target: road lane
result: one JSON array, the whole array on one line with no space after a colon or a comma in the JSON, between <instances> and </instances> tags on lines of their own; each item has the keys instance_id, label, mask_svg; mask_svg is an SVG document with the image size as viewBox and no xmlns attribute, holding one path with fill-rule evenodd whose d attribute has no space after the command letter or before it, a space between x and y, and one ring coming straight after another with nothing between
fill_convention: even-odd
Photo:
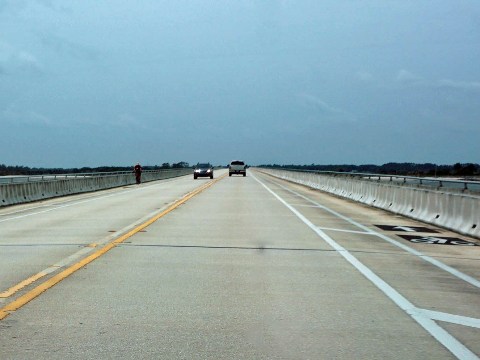
<instances>
[{"instance_id":1,"label":"road lane","mask_svg":"<svg viewBox=\"0 0 480 360\"><path fill-rule=\"evenodd\" d=\"M453 336L446 332L444 328L440 327L434 320L440 320L480 328L480 319L467 317L446 313L433 311L426 309L418 308L398 291L380 277L350 252L323 231L292 206L289 204L262 182L258 180L266 189L294 213L308 226L337 251L361 273L376 286L399 307L408 314L420 325L459 358L471 358L476 356ZM339 213L319 204L296 192L288 189L284 186L280 187L311 203L317 204L318 208L327 211L336 217L365 230L367 234L371 235L375 234L388 242L417 256L415 260L428 261L430 265L434 265L443 270L448 272L456 278L465 281L470 285L474 286L477 291L480 287L480 282L450 267L407 246L405 246L386 236L380 234L359 223ZM473 305L478 298L478 290L476 296L470 296L470 299L462 299L464 302L470 300ZM380 263L376 257L374 264ZM463 295L470 295L465 290ZM462 292L456 291L457 296ZM400 229L406 229L407 227L400 227ZM418 296L417 291L413 295ZM403 258L402 265L405 266ZM432 307L432 302L428 304ZM445 297L441 300L445 301ZM438 233L439 231L433 230Z\"/></svg>"},{"instance_id":2,"label":"road lane","mask_svg":"<svg viewBox=\"0 0 480 360\"><path fill-rule=\"evenodd\" d=\"M320 358L434 358L446 359L454 357L382 293L249 174L248 178L234 177L225 179L189 201L47 292L1 322L0 354L8 358L119 358L248 358L263 359ZM255 173L256 177L356 257L422 309L433 299L437 302L428 309L473 317L479 314L478 289L452 276L439 275L441 271L420 259L320 208L284 188L292 189L323 205L338 211L373 229L374 222L393 222L412 226L413 222ZM465 248L449 247L437 249L416 245L431 256L453 259L473 275L477 274L478 262L464 264L462 260L468 255L474 260L478 253L466 253ZM448 324L444 326L478 355L478 328ZM456 289L457 297L449 289L445 302L442 284ZM17 339L28 339L28 345Z\"/></svg>"},{"instance_id":3,"label":"road lane","mask_svg":"<svg viewBox=\"0 0 480 360\"><path fill-rule=\"evenodd\" d=\"M180 178L165 180L104 191L49 200L0 209L0 274L0 305L5 297L11 293L11 289L25 281L45 273L49 274L85 256L97 246L112 241L162 210L175 201L206 182L191 182L191 175Z\"/></svg>"},{"instance_id":4,"label":"road lane","mask_svg":"<svg viewBox=\"0 0 480 360\"><path fill-rule=\"evenodd\" d=\"M102 244L92 243L82 250L64 259L60 262L36 274L5 291L0 294L0 298L9 299L8 303L3 306L0 310L0 320L2 320L28 303L63 280L90 263L139 232L140 232L159 219L172 211L217 182L226 176L224 175L203 185L179 199L162 211L153 213L133 227L113 240ZM19 291L38 280L54 272L58 273L39 284L14 300L10 299L14 295Z\"/></svg>"}]
</instances>

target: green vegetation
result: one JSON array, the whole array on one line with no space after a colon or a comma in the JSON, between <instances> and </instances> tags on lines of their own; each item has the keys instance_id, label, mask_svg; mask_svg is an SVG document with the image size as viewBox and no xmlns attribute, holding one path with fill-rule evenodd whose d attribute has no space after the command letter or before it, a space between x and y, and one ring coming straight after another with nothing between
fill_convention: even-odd
<instances>
[{"instance_id":1,"label":"green vegetation","mask_svg":"<svg viewBox=\"0 0 480 360\"><path fill-rule=\"evenodd\" d=\"M370 164L364 165L320 165L316 164L306 165L281 165L275 164L261 165L258 167L325 171L369 173L398 175L421 176L451 176L455 177L462 176L480 176L480 165L469 163L457 163L453 165L439 165L431 163L420 164L410 163L388 163L381 165L374 165ZM29 175L52 174L60 174L101 172L132 171L133 166L111 166L93 167L71 168L67 169L61 168L31 168L24 166L9 166L0 164L0 176L11 175ZM189 163L181 161L177 163L163 163L162 165L148 166L143 166L144 170L172 169L179 168L190 168Z\"/></svg>"},{"instance_id":2,"label":"green vegetation","mask_svg":"<svg viewBox=\"0 0 480 360\"><path fill-rule=\"evenodd\" d=\"M276 168L323 171L348 172L370 173L381 174L417 176L476 176L480 175L480 164L465 163L465 164L457 163L453 165L439 165L431 163L420 164L410 163L388 163L383 165L318 165L314 164L308 165L262 165L259 167L272 168Z\"/></svg>"},{"instance_id":3,"label":"green vegetation","mask_svg":"<svg viewBox=\"0 0 480 360\"><path fill-rule=\"evenodd\" d=\"M70 174L79 173L102 172L131 171L133 170L133 165L129 166L111 166L93 167L71 168L63 169L65 168L32 168L24 166L8 166L0 163L0 176L15 175L30 175L53 174ZM160 166L157 165L153 166L142 166L143 170L157 170L162 169L185 168L191 167L188 163L183 161L181 162L172 164L164 163Z\"/></svg>"}]
</instances>

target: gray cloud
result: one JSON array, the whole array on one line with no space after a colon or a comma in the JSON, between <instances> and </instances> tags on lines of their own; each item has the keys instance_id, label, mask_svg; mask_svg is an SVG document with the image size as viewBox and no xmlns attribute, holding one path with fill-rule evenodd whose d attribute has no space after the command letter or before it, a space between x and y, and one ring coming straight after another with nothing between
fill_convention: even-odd
<instances>
[{"instance_id":1,"label":"gray cloud","mask_svg":"<svg viewBox=\"0 0 480 360\"><path fill-rule=\"evenodd\" d=\"M17 63L20 67L21 69L25 70L29 70L40 73L43 72L43 67L39 60L32 54L26 51L21 51L16 54L14 58Z\"/></svg>"},{"instance_id":2,"label":"gray cloud","mask_svg":"<svg viewBox=\"0 0 480 360\"><path fill-rule=\"evenodd\" d=\"M480 28L471 21L472 15L480 12L480 2L471 0L443 0L438 2L369 0L365 2L346 0L259 0L237 1L200 0L184 1L129 0L79 1L47 0L0 0L0 121L18 134L28 133L34 139L49 139L50 143L37 153L23 136L10 137L8 146L0 141L0 153L12 164L28 159L23 165L38 165L37 161L51 161L46 166L77 166L128 162L131 158L147 163L181 161L195 162L200 158L217 163L227 162L233 157L249 154L248 163L264 161L308 163L321 161L354 163L377 161L479 161L480 146L474 134L480 131L478 98L480 77L478 62ZM62 151L64 147L81 148L90 143L81 160ZM119 145L130 144L133 136L139 140L136 148L119 151ZM452 124L466 131L450 142ZM369 145L379 140L389 143L388 152ZM425 146L425 134L440 141Z\"/></svg>"},{"instance_id":3,"label":"gray cloud","mask_svg":"<svg viewBox=\"0 0 480 360\"><path fill-rule=\"evenodd\" d=\"M34 6L38 5L42 7L53 9L61 8L60 4L56 5L54 0L0 0L0 13L4 12L8 12L15 13L21 11L30 6Z\"/></svg>"},{"instance_id":4,"label":"gray cloud","mask_svg":"<svg viewBox=\"0 0 480 360\"><path fill-rule=\"evenodd\" d=\"M56 35L48 34L44 34L39 38L41 38L41 42L46 48L54 51L59 54L64 55L80 60L95 61L99 59L99 52L95 49L82 44L77 43L73 41L66 39Z\"/></svg>"},{"instance_id":5,"label":"gray cloud","mask_svg":"<svg viewBox=\"0 0 480 360\"><path fill-rule=\"evenodd\" d=\"M412 73L406 70L402 69L397 74L396 78L396 82L400 83L407 86L412 86L434 88L447 88L456 90L471 91L480 91L480 82L476 81L458 81L449 79L433 80L429 80L425 78Z\"/></svg>"},{"instance_id":6,"label":"gray cloud","mask_svg":"<svg viewBox=\"0 0 480 360\"><path fill-rule=\"evenodd\" d=\"M10 122L8 123L31 125L38 125L47 127L51 127L53 123L50 118L42 114L35 111L21 110L10 107L0 112L0 121L4 123Z\"/></svg>"},{"instance_id":7,"label":"gray cloud","mask_svg":"<svg viewBox=\"0 0 480 360\"><path fill-rule=\"evenodd\" d=\"M443 87L462 90L469 91L480 91L480 82L473 81L473 82L460 81L456 81L447 79L443 79L439 81L438 82L438 86Z\"/></svg>"},{"instance_id":8,"label":"gray cloud","mask_svg":"<svg viewBox=\"0 0 480 360\"><path fill-rule=\"evenodd\" d=\"M409 85L421 85L425 84L425 79L408 71L404 69L401 69L397 74L395 78L397 82Z\"/></svg>"},{"instance_id":9,"label":"gray cloud","mask_svg":"<svg viewBox=\"0 0 480 360\"><path fill-rule=\"evenodd\" d=\"M0 42L0 68L5 72L9 70L23 72L27 72L27 74L40 74L44 72L44 67L34 54L28 51L18 49L11 45L5 42Z\"/></svg>"},{"instance_id":10,"label":"gray cloud","mask_svg":"<svg viewBox=\"0 0 480 360\"><path fill-rule=\"evenodd\" d=\"M343 122L355 122L356 118L353 114L343 109L333 106L329 104L317 97L307 93L303 93L298 95L302 105L306 107L315 111L318 115L318 120L328 121Z\"/></svg>"},{"instance_id":11,"label":"gray cloud","mask_svg":"<svg viewBox=\"0 0 480 360\"><path fill-rule=\"evenodd\" d=\"M374 75L372 73L364 71L360 71L355 74L356 79L357 79L363 82L370 83L368 82L373 82L375 79Z\"/></svg>"}]
</instances>

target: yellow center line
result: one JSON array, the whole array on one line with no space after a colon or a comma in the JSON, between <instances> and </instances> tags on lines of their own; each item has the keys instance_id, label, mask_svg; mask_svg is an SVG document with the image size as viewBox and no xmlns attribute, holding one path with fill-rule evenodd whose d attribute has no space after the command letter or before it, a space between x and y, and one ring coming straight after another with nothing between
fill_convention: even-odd
<instances>
[{"instance_id":1,"label":"yellow center line","mask_svg":"<svg viewBox=\"0 0 480 360\"><path fill-rule=\"evenodd\" d=\"M49 289L75 272L93 261L103 255L116 246L150 225L159 219L172 211L189 200L225 177L226 177L226 174L196 189L181 199L173 203L170 207L141 224L127 233L118 238L76 263L70 266L58 274L47 280L25 294L0 309L0 321L7 317L10 313L17 310ZM22 283L35 277L34 276L22 282Z\"/></svg>"},{"instance_id":2,"label":"yellow center line","mask_svg":"<svg viewBox=\"0 0 480 360\"><path fill-rule=\"evenodd\" d=\"M1 293L0 294L0 298L7 298L9 297L18 291L32 283L46 275L48 274L44 272L40 272L24 280L16 285Z\"/></svg>"}]
</instances>

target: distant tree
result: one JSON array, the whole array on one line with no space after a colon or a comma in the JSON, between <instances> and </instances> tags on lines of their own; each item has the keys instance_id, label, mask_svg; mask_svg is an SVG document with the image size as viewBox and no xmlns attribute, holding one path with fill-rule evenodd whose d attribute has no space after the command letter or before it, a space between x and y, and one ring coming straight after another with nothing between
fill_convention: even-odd
<instances>
[{"instance_id":1,"label":"distant tree","mask_svg":"<svg viewBox=\"0 0 480 360\"><path fill-rule=\"evenodd\" d=\"M183 162L183 161L178 163L172 164L172 168L186 168L190 167L189 163L187 162Z\"/></svg>"},{"instance_id":2,"label":"distant tree","mask_svg":"<svg viewBox=\"0 0 480 360\"><path fill-rule=\"evenodd\" d=\"M459 167L455 168L457 169L456 175L469 176L470 176L474 175L477 171L477 167L475 164L469 163L467 164L463 164Z\"/></svg>"},{"instance_id":3,"label":"distant tree","mask_svg":"<svg viewBox=\"0 0 480 360\"><path fill-rule=\"evenodd\" d=\"M307 170L322 171L350 172L369 173L400 175L427 176L476 176L480 175L480 165L471 163L457 163L453 165L438 165L431 163L420 164L410 163L388 163L381 165L366 164L362 165L350 165L346 164L336 165L324 165L312 163L308 165L291 164L285 165L276 164L260 165L258 167ZM105 172L128 171L132 170L132 166L111 166L72 168L31 168L24 166L8 166L4 164L0 164L0 176L17 175L63 174L72 173ZM144 169L149 170L176 168L190 168L189 163L182 161L171 165L167 162L159 166L144 166Z\"/></svg>"},{"instance_id":4,"label":"distant tree","mask_svg":"<svg viewBox=\"0 0 480 360\"><path fill-rule=\"evenodd\" d=\"M463 167L462 164L458 163L455 163L453 166L453 175L460 175L462 171Z\"/></svg>"}]
</instances>

